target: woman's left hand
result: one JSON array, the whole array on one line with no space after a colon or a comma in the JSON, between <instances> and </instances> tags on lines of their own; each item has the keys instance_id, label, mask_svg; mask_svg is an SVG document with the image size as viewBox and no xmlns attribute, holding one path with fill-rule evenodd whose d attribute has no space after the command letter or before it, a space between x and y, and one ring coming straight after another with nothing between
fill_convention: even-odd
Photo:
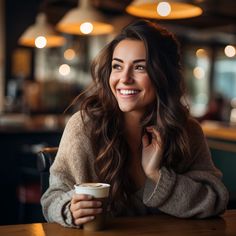
<instances>
[{"instance_id":1,"label":"woman's left hand","mask_svg":"<svg viewBox=\"0 0 236 236\"><path fill-rule=\"evenodd\" d=\"M162 154L163 154L162 145L162 141L160 135L160 134L152 125L151 127L147 127L146 130L150 135L151 133L151 139L150 141L147 134L145 134L142 138L142 146L143 144L142 153L142 166L146 176L156 182L158 181L160 173L159 171L161 166Z\"/></svg>"}]
</instances>

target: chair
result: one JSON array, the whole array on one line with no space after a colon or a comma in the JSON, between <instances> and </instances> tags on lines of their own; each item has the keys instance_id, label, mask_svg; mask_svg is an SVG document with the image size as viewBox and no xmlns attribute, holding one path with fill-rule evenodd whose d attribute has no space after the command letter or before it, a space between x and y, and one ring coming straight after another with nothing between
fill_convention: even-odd
<instances>
[{"instance_id":1,"label":"chair","mask_svg":"<svg viewBox=\"0 0 236 236\"><path fill-rule=\"evenodd\" d=\"M41 195L46 191L49 185L49 171L50 167L54 161L56 154L58 150L58 147L47 147L38 152L37 159L37 168L40 174L40 179Z\"/></svg>"},{"instance_id":2,"label":"chair","mask_svg":"<svg viewBox=\"0 0 236 236\"><path fill-rule=\"evenodd\" d=\"M48 187L49 183L49 169L55 158L55 155L57 151L57 148L44 148L38 152L30 152L31 156L27 153L29 155L24 157L33 157L30 163L28 160L23 163L21 169L21 174L19 178L19 183L17 189L18 211L18 219L17 223L29 223L40 222L44 220L41 209L40 201L41 195L45 192ZM35 156L37 157L35 160Z\"/></svg>"}]
</instances>

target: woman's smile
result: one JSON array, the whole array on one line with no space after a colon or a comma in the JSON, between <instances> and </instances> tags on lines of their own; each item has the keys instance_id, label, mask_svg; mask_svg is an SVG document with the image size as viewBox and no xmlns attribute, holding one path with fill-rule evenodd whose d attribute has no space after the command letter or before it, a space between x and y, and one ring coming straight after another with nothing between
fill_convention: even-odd
<instances>
[{"instance_id":1,"label":"woman's smile","mask_svg":"<svg viewBox=\"0 0 236 236\"><path fill-rule=\"evenodd\" d=\"M129 89L118 89L118 92L122 95L135 95L139 93L140 91L141 90Z\"/></svg>"}]
</instances>

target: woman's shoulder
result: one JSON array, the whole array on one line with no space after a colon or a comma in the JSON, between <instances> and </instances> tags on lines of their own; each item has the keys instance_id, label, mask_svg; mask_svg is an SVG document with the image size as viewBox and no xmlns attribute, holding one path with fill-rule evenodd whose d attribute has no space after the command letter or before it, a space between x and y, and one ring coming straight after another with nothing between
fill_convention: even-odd
<instances>
[{"instance_id":1,"label":"woman's shoulder","mask_svg":"<svg viewBox=\"0 0 236 236\"><path fill-rule=\"evenodd\" d=\"M82 111L80 110L71 115L68 121L68 124L77 124L82 122L82 117L83 119L82 115Z\"/></svg>"},{"instance_id":2,"label":"woman's shoulder","mask_svg":"<svg viewBox=\"0 0 236 236\"><path fill-rule=\"evenodd\" d=\"M89 119L85 112L83 112L80 110L76 112L69 118L67 123L66 126L73 127L78 127L82 128L83 127L88 123Z\"/></svg>"},{"instance_id":3,"label":"woman's shoulder","mask_svg":"<svg viewBox=\"0 0 236 236\"><path fill-rule=\"evenodd\" d=\"M86 167L88 160L92 160L93 156L90 139L89 140L87 133L85 128L84 130L84 124L82 115L80 111L78 111L71 116L68 121L65 128L60 142L59 147L56 158L51 169L52 172L59 172L65 174L69 172L73 178L77 178L76 170L81 173L85 173L82 171L88 167Z\"/></svg>"},{"instance_id":4,"label":"woman's shoulder","mask_svg":"<svg viewBox=\"0 0 236 236\"><path fill-rule=\"evenodd\" d=\"M78 111L72 115L68 120L66 124L65 129L63 133L63 137L67 139L73 141L71 140L83 139L87 139L90 132L89 127L90 127L88 123L89 119L88 118L83 112L79 111Z\"/></svg>"},{"instance_id":5,"label":"woman's shoulder","mask_svg":"<svg viewBox=\"0 0 236 236\"><path fill-rule=\"evenodd\" d=\"M71 116L68 121L63 132L59 147L59 152L67 153L63 156L73 156L77 159L78 155L79 150L81 154L83 152L85 153L89 152L89 149L91 149L91 144L89 136L90 136L90 133L86 127L87 127L86 122L87 117L83 117L82 111L78 111ZM72 151L76 155L71 155Z\"/></svg>"}]
</instances>

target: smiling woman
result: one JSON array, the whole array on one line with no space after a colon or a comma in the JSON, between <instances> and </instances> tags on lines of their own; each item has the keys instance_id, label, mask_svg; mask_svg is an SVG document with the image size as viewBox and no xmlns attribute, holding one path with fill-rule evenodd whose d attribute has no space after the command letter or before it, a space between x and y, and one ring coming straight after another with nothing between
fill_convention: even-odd
<instances>
[{"instance_id":1,"label":"smiling woman","mask_svg":"<svg viewBox=\"0 0 236 236\"><path fill-rule=\"evenodd\" d=\"M110 76L110 86L113 93L117 100L120 110L126 113L123 115L127 116L129 112L139 112L139 120L143 115L147 106L151 104L155 101L155 90L146 70L146 52L145 47L143 42L139 40L124 40L119 43L115 49L113 54L112 65L112 70Z\"/></svg>"},{"instance_id":2,"label":"smiling woman","mask_svg":"<svg viewBox=\"0 0 236 236\"><path fill-rule=\"evenodd\" d=\"M86 223L93 220L97 215L102 213L102 202L88 195L74 193L73 186L80 183L93 182L101 182L110 184L110 214L114 216L160 214L160 212L183 218L191 217L204 218L224 213L228 200L228 193L221 180L221 173L213 164L207 144L200 125L190 116L187 108L182 102L184 88L181 70L178 43L172 34L165 29L150 21L140 20L132 23L123 29L121 33L104 48L94 61L91 68L93 81L92 86L77 98L81 110L73 115L67 124L54 162L50 170L50 185L41 200L45 217L49 222L57 222L65 226L76 227L82 227Z\"/></svg>"}]
</instances>

